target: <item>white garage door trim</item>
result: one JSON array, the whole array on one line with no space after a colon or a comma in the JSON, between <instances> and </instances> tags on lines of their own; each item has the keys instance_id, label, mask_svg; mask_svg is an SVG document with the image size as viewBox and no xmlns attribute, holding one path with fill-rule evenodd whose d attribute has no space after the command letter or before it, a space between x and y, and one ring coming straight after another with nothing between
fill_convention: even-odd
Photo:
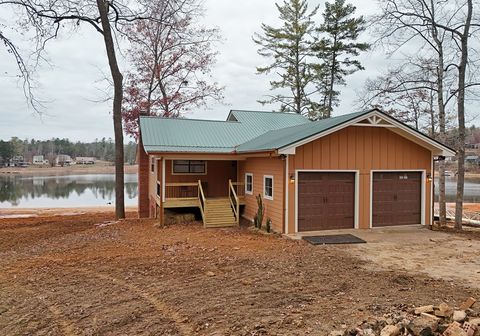
<instances>
[{"instance_id":1,"label":"white garage door trim","mask_svg":"<svg viewBox=\"0 0 480 336\"><path fill-rule=\"evenodd\" d=\"M381 172L421 172L421 223L411 225L425 225L425 211L426 201L425 203L426 197L426 169L398 169L396 170L371 170L370 173L370 213L369 228L373 228L373 177L374 173ZM399 225L398 227L404 227L409 225ZM389 226L391 227L395 227L397 226Z\"/></svg>"},{"instance_id":2,"label":"white garage door trim","mask_svg":"<svg viewBox=\"0 0 480 336\"><path fill-rule=\"evenodd\" d=\"M298 177L299 173L318 172L329 172L333 173L337 172L340 173L345 172L354 173L355 177L354 206L354 228L358 230L359 224L359 170L325 170L303 169L296 169L295 172L295 233L298 233L298 181ZM301 231L304 233L309 231Z\"/></svg>"}]
</instances>

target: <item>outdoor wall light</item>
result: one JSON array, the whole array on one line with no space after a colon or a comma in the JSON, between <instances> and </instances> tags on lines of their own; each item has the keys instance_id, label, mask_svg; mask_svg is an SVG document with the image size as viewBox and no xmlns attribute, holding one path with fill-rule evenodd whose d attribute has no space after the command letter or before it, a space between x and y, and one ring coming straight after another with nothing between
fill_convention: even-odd
<instances>
[{"instance_id":1,"label":"outdoor wall light","mask_svg":"<svg viewBox=\"0 0 480 336\"><path fill-rule=\"evenodd\" d=\"M432 181L432 177L430 173L427 173L426 178L427 182L431 182Z\"/></svg>"},{"instance_id":2,"label":"outdoor wall light","mask_svg":"<svg viewBox=\"0 0 480 336\"><path fill-rule=\"evenodd\" d=\"M290 183L295 183L295 176L296 175L292 174L290 176Z\"/></svg>"}]
</instances>

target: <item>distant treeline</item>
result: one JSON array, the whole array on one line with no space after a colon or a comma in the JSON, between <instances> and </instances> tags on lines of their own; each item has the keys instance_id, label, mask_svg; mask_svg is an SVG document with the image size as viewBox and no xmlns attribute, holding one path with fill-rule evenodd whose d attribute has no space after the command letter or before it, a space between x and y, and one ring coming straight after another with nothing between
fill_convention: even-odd
<instances>
[{"instance_id":1,"label":"distant treeline","mask_svg":"<svg viewBox=\"0 0 480 336\"><path fill-rule=\"evenodd\" d=\"M100 160L110 161L114 161L115 155L115 151L113 139L109 138L95 139L95 142L72 142L66 139L53 138L49 140L42 140L28 139L22 140L16 137L12 137L9 141L4 141L0 140L0 161L6 162L16 156L23 156L24 160L31 163L34 155L42 155L52 163L58 154L64 154L69 155L73 158L78 157L94 157ZM125 163L135 163L136 149L136 144L132 141L124 146Z\"/></svg>"}]
</instances>

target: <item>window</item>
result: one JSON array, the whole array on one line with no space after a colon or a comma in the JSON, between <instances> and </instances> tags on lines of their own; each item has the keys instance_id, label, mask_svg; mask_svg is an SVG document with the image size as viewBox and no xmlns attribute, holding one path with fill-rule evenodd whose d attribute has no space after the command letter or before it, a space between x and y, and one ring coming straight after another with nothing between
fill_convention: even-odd
<instances>
[{"instance_id":1,"label":"window","mask_svg":"<svg viewBox=\"0 0 480 336\"><path fill-rule=\"evenodd\" d=\"M206 161L194 160L173 160L172 164L172 168L173 174L186 174L205 175L206 173Z\"/></svg>"},{"instance_id":2,"label":"window","mask_svg":"<svg viewBox=\"0 0 480 336\"><path fill-rule=\"evenodd\" d=\"M273 176L264 175L264 198L266 199L273 200Z\"/></svg>"},{"instance_id":3,"label":"window","mask_svg":"<svg viewBox=\"0 0 480 336\"><path fill-rule=\"evenodd\" d=\"M249 173L246 173L245 178L245 193L248 194L253 194L253 174Z\"/></svg>"},{"instance_id":4,"label":"window","mask_svg":"<svg viewBox=\"0 0 480 336\"><path fill-rule=\"evenodd\" d=\"M156 193L159 198L161 195L161 186L160 182L157 181L157 184Z\"/></svg>"},{"instance_id":5,"label":"window","mask_svg":"<svg viewBox=\"0 0 480 336\"><path fill-rule=\"evenodd\" d=\"M151 159L151 172L154 172L155 168L155 159L153 156Z\"/></svg>"}]
</instances>

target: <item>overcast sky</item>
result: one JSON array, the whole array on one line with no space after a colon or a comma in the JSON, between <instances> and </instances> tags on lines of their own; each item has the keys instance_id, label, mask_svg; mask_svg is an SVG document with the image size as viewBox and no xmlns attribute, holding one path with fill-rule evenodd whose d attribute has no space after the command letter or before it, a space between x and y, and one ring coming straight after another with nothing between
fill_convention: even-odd
<instances>
[{"instance_id":1,"label":"overcast sky","mask_svg":"<svg viewBox=\"0 0 480 336\"><path fill-rule=\"evenodd\" d=\"M13 57L5 52L3 44L0 49L0 139L6 140L13 136L24 138L46 139L54 137L67 138L76 141L92 141L96 138L113 137L113 129L111 117L111 102L100 102L104 97L102 78L108 73L106 58L101 36L87 25L73 34L64 33L56 40L48 44L48 58L51 65L44 65L37 75L39 86L36 90L36 95L45 101L45 113L41 118L28 108L21 88L21 84L15 76L17 72ZM252 41L252 35L260 30L261 22L278 26L278 16L274 0L205 0L207 24L220 28L224 41L216 47L219 52L218 61L213 72L214 79L225 87L225 105L211 104L209 109L192 111L186 117L208 119L225 119L230 109L272 110L275 106L262 106L256 101L269 92L268 77L255 74L255 67L269 62L256 54L257 47ZM370 51L359 57L366 69L347 78L347 86L342 89L341 104L334 112L334 116L352 112L357 90L361 88L367 77L376 77L386 65L386 57L382 51ZM368 0L349 1L357 6L358 14L369 15L375 11L375 2ZM0 13L0 24L8 25L10 21L6 20L5 13ZM310 8L318 2L323 10L324 1L310 1Z\"/></svg>"}]
</instances>

